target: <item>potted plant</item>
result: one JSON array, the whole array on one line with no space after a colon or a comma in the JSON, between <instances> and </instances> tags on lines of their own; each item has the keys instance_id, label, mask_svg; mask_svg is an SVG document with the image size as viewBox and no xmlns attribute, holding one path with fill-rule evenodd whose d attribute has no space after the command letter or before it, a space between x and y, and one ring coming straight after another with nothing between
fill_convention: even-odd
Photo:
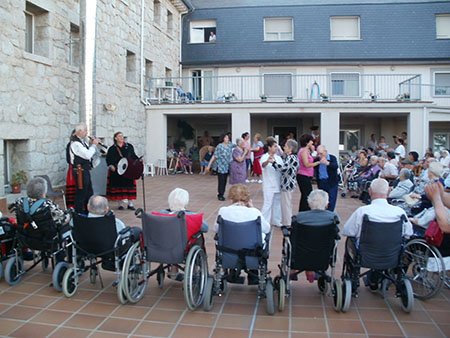
<instances>
[{"instance_id":1,"label":"potted plant","mask_svg":"<svg viewBox=\"0 0 450 338\"><path fill-rule=\"evenodd\" d=\"M329 100L328 96L324 93L320 94L320 95L322 102L329 102Z\"/></svg>"},{"instance_id":2,"label":"potted plant","mask_svg":"<svg viewBox=\"0 0 450 338\"><path fill-rule=\"evenodd\" d=\"M261 94L260 96L261 102L267 102L267 96L265 94Z\"/></svg>"},{"instance_id":3,"label":"potted plant","mask_svg":"<svg viewBox=\"0 0 450 338\"><path fill-rule=\"evenodd\" d=\"M288 103L292 103L293 101L293 97L291 96L287 96L286 100Z\"/></svg>"},{"instance_id":4,"label":"potted plant","mask_svg":"<svg viewBox=\"0 0 450 338\"><path fill-rule=\"evenodd\" d=\"M20 193L21 191L21 185L26 183L28 179L25 171L21 170L12 175L10 184L11 186L12 193Z\"/></svg>"}]
</instances>

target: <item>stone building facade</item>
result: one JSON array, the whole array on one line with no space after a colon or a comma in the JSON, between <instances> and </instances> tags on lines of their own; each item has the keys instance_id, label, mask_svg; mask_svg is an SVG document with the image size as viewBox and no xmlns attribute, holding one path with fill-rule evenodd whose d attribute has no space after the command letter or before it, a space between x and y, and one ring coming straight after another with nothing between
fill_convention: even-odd
<instances>
[{"instance_id":1,"label":"stone building facade","mask_svg":"<svg viewBox=\"0 0 450 338\"><path fill-rule=\"evenodd\" d=\"M2 80L0 86L0 198L8 193L8 182L13 174L19 170L25 170L29 177L41 174L48 174L53 184L63 184L66 172L65 149L71 130L81 119L79 110L80 18L80 0L6 0L0 2L0 76ZM179 72L181 14L189 9L181 0L97 0L96 71L95 91L96 105L93 109L93 120L92 131L96 136L104 139L107 145L112 144L112 134L120 129L134 145L138 154L145 154L145 129L141 127L146 124L145 102L138 99L148 96L143 94L146 89L141 87L141 77L163 77L178 76Z\"/></svg>"}]
</instances>

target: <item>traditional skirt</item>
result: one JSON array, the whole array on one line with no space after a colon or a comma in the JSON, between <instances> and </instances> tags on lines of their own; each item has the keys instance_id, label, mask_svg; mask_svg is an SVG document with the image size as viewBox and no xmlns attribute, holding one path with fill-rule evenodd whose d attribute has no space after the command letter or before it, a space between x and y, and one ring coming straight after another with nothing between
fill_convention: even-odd
<instances>
[{"instance_id":1,"label":"traditional skirt","mask_svg":"<svg viewBox=\"0 0 450 338\"><path fill-rule=\"evenodd\" d=\"M75 202L76 184L75 179L73 173L73 168L72 164L69 164L69 166L66 177L66 193L65 191L67 208L75 208Z\"/></svg>"},{"instance_id":2,"label":"traditional skirt","mask_svg":"<svg viewBox=\"0 0 450 338\"><path fill-rule=\"evenodd\" d=\"M122 200L126 199L131 200L136 200L136 181L133 179L129 179L117 174L118 173L109 171L107 183L107 198L110 200Z\"/></svg>"},{"instance_id":3,"label":"traditional skirt","mask_svg":"<svg viewBox=\"0 0 450 338\"><path fill-rule=\"evenodd\" d=\"M254 153L253 170L253 174L259 176L263 175L262 174L262 168L260 163L260 159L264 153L264 149L261 147L259 150Z\"/></svg>"}]
</instances>

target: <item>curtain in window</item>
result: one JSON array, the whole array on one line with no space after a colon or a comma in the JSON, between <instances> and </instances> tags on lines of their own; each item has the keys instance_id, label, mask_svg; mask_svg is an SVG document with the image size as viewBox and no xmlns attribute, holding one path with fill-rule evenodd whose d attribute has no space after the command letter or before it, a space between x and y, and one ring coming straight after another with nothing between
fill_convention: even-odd
<instances>
[{"instance_id":1,"label":"curtain in window","mask_svg":"<svg viewBox=\"0 0 450 338\"><path fill-rule=\"evenodd\" d=\"M292 96L292 74L264 74L264 93L266 96L279 97L283 97Z\"/></svg>"}]
</instances>

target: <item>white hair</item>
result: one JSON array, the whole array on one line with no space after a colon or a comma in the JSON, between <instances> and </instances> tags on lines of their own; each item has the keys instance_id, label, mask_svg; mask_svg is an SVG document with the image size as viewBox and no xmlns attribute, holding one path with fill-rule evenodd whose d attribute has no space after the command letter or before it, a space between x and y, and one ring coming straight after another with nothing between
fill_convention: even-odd
<instances>
[{"instance_id":1,"label":"white hair","mask_svg":"<svg viewBox=\"0 0 450 338\"><path fill-rule=\"evenodd\" d=\"M105 197L97 195L92 195L89 200L87 207L89 212L96 215L106 215L109 209L108 201Z\"/></svg>"},{"instance_id":2,"label":"white hair","mask_svg":"<svg viewBox=\"0 0 450 338\"><path fill-rule=\"evenodd\" d=\"M87 127L86 123L82 122L80 123L78 123L75 127L75 132L83 131L87 131Z\"/></svg>"},{"instance_id":3,"label":"white hair","mask_svg":"<svg viewBox=\"0 0 450 338\"><path fill-rule=\"evenodd\" d=\"M373 194L384 195L386 195L387 197L389 190L389 185L386 179L378 178L374 180L373 180L371 184L370 185L370 189Z\"/></svg>"},{"instance_id":4,"label":"white hair","mask_svg":"<svg viewBox=\"0 0 450 338\"><path fill-rule=\"evenodd\" d=\"M376 155L372 155L370 158L370 162L372 163L373 162L378 162L378 157Z\"/></svg>"},{"instance_id":5,"label":"white hair","mask_svg":"<svg viewBox=\"0 0 450 338\"><path fill-rule=\"evenodd\" d=\"M429 164L428 172L432 174L437 177L441 177L444 170L444 167L442 163L438 162L433 162Z\"/></svg>"},{"instance_id":6,"label":"white hair","mask_svg":"<svg viewBox=\"0 0 450 338\"><path fill-rule=\"evenodd\" d=\"M317 190L313 190L309 195L307 199L309 207L313 210L325 210L327 207L329 202L329 198L328 193L322 190L318 189Z\"/></svg>"},{"instance_id":7,"label":"white hair","mask_svg":"<svg viewBox=\"0 0 450 338\"><path fill-rule=\"evenodd\" d=\"M173 211L177 211L186 210L186 207L189 202L189 195L188 191L185 190L180 188L175 188L175 189L171 191L168 197L169 210Z\"/></svg>"}]
</instances>

